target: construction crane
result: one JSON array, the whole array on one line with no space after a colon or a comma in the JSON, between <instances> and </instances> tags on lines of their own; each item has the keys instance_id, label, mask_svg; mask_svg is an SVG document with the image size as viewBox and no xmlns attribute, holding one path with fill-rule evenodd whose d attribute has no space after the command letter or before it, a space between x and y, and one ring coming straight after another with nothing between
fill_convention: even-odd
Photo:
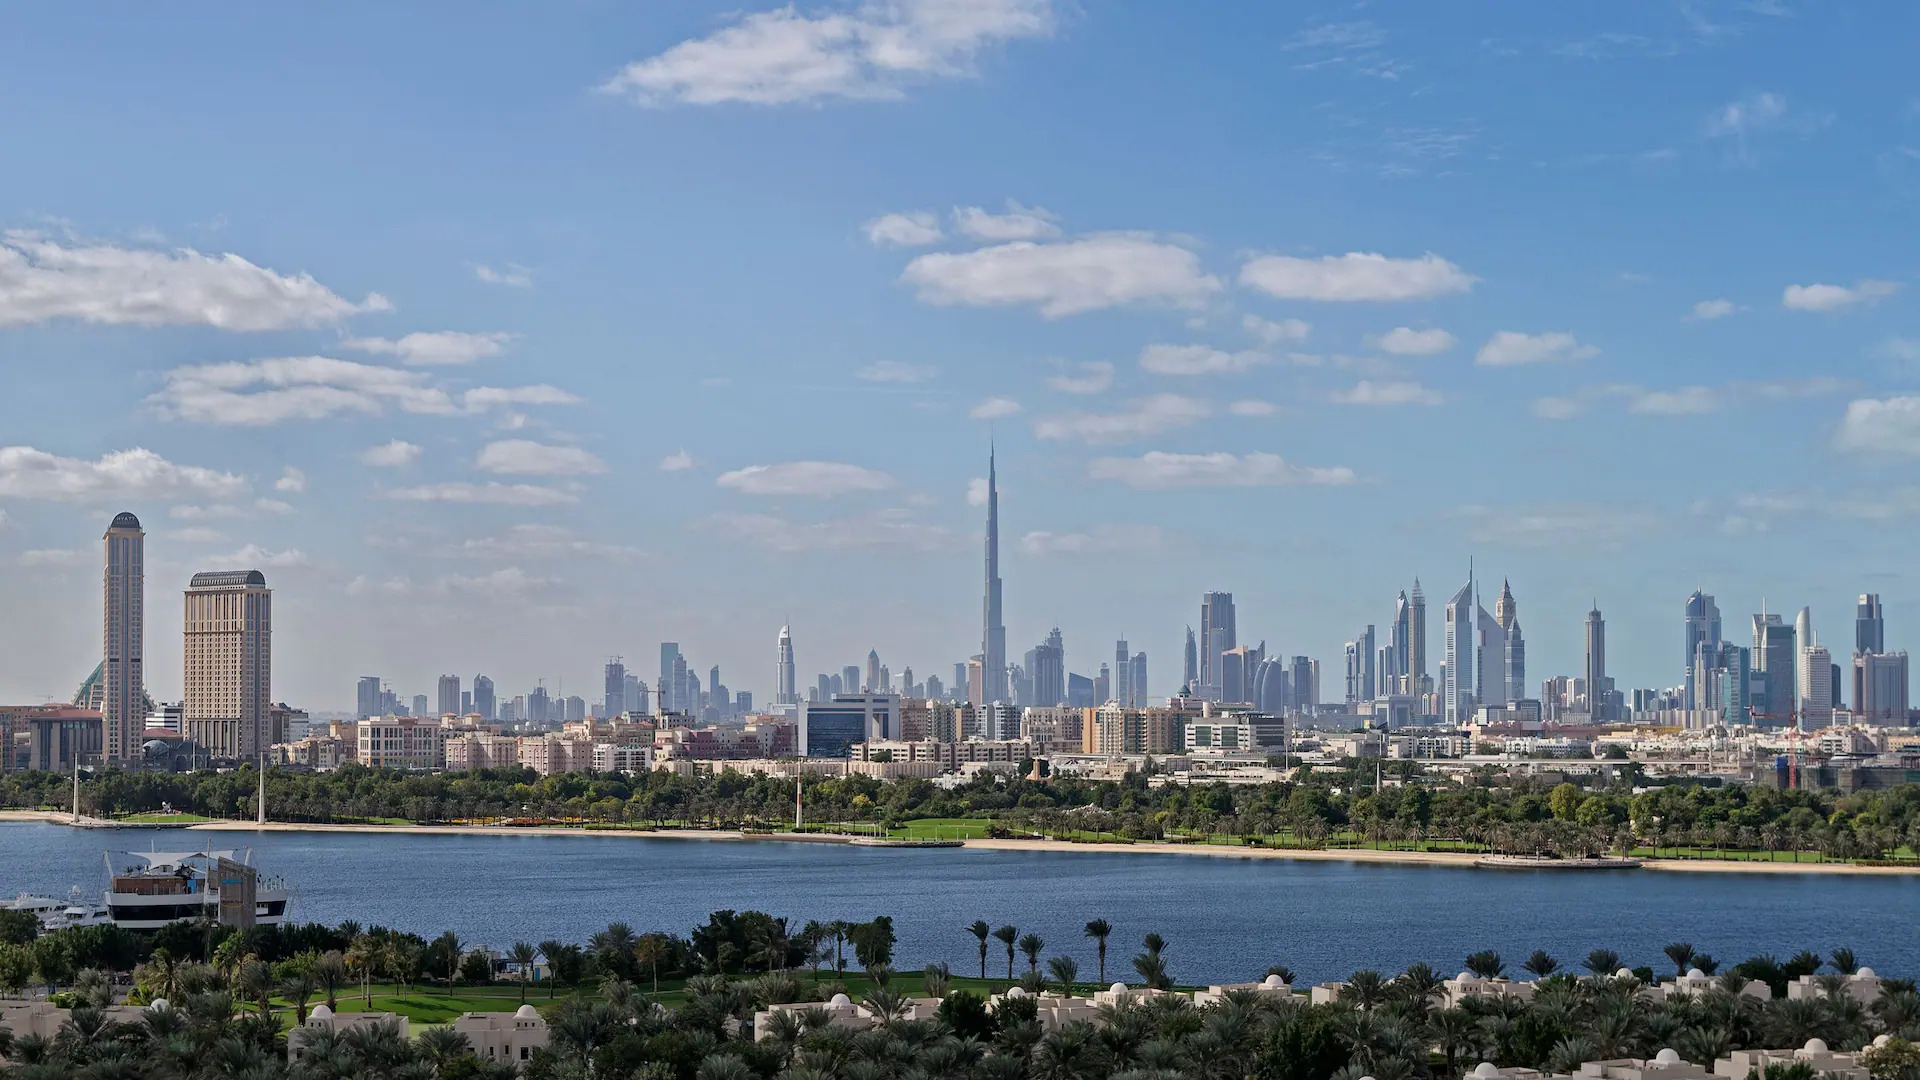
<instances>
[{"instance_id":1,"label":"construction crane","mask_svg":"<svg viewBox=\"0 0 1920 1080\"><path fill-rule=\"evenodd\" d=\"M1762 713L1750 704L1748 710L1751 719L1755 721L1785 720L1787 734L1789 774L1789 790L1798 789L1799 767L1801 751L1800 746L1803 733L1800 729L1798 709L1791 709L1785 714Z\"/></svg>"}]
</instances>

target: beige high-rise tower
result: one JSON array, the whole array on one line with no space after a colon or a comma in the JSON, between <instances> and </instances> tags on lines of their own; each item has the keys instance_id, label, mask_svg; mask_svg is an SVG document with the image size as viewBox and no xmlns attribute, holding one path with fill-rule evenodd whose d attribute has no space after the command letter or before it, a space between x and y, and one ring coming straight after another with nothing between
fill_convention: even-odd
<instances>
[{"instance_id":1,"label":"beige high-rise tower","mask_svg":"<svg viewBox=\"0 0 1920 1080\"><path fill-rule=\"evenodd\" d=\"M265 749L271 701L271 593L260 570L195 573L185 594L184 701L183 724L186 734L214 759L249 760Z\"/></svg>"},{"instance_id":2,"label":"beige high-rise tower","mask_svg":"<svg viewBox=\"0 0 1920 1080\"><path fill-rule=\"evenodd\" d=\"M128 511L117 514L103 538L105 543L103 649L100 678L104 757L115 763L136 763L141 759L145 714L143 658L144 648L144 532L138 518Z\"/></svg>"}]
</instances>

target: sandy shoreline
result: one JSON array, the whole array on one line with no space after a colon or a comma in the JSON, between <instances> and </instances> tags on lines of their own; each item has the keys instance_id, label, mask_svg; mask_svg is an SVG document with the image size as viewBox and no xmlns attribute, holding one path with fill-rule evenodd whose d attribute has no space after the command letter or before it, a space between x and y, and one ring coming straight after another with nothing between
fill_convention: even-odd
<instances>
[{"instance_id":1,"label":"sandy shoreline","mask_svg":"<svg viewBox=\"0 0 1920 1080\"><path fill-rule=\"evenodd\" d=\"M1084 843L1030 839L968 839L965 848L1004 852L1178 855L1222 858L1364 863L1473 869L1477 854L1348 848L1323 850L1152 843ZM597 830L557 827L436 825L369 825L272 822L216 821L183 826L188 829L213 832L304 832L406 835L557 836L724 841L742 841L751 837L732 830ZM1692 873L1854 875L1867 876L1920 876L1920 868L1760 861L1643 858L1644 870ZM71 824L70 814L50 811L0 810L0 820ZM83 826L112 828L115 823L83 818ZM782 840L781 834L753 834L755 840Z\"/></svg>"}]
</instances>

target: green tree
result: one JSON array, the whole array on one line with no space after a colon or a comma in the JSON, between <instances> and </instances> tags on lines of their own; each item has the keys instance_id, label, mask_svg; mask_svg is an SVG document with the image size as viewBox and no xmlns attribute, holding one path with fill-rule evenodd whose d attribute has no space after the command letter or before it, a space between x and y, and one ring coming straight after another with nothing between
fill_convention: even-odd
<instances>
[{"instance_id":1,"label":"green tree","mask_svg":"<svg viewBox=\"0 0 1920 1080\"><path fill-rule=\"evenodd\" d=\"M1031 931L1019 938L1018 947L1028 960L1030 972L1037 972L1039 958L1044 948L1044 940L1039 936Z\"/></svg>"},{"instance_id":2,"label":"green tree","mask_svg":"<svg viewBox=\"0 0 1920 1080\"><path fill-rule=\"evenodd\" d=\"M1107 956L1108 939L1113 931L1112 925L1106 919L1096 918L1086 924L1084 932L1086 936L1095 940L1097 946L1098 980L1103 986L1106 981L1105 969Z\"/></svg>"},{"instance_id":3,"label":"green tree","mask_svg":"<svg viewBox=\"0 0 1920 1080\"><path fill-rule=\"evenodd\" d=\"M1003 925L993 931L993 936L1005 945L1007 957L1007 977L1010 981L1013 977L1016 942L1019 936L1017 928L1012 925Z\"/></svg>"},{"instance_id":4,"label":"green tree","mask_svg":"<svg viewBox=\"0 0 1920 1080\"><path fill-rule=\"evenodd\" d=\"M992 933L992 929L988 923L983 920L977 920L964 929L978 939L978 947L980 978L984 980L986 976L986 962L988 950L988 941Z\"/></svg>"}]
</instances>

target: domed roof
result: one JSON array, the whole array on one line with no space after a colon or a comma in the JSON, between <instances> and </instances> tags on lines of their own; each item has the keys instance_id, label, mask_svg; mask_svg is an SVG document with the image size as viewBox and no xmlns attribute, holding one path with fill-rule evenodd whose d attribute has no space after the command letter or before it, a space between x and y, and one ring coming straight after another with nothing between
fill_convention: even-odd
<instances>
[{"instance_id":1,"label":"domed roof","mask_svg":"<svg viewBox=\"0 0 1920 1080\"><path fill-rule=\"evenodd\" d=\"M1855 974L1857 978L1873 978L1877 977L1872 968L1863 966L1858 969Z\"/></svg>"},{"instance_id":2,"label":"domed roof","mask_svg":"<svg viewBox=\"0 0 1920 1080\"><path fill-rule=\"evenodd\" d=\"M1634 978L1633 972L1629 968L1622 967L1615 972L1615 978Z\"/></svg>"},{"instance_id":3,"label":"domed roof","mask_svg":"<svg viewBox=\"0 0 1920 1080\"><path fill-rule=\"evenodd\" d=\"M1696 980L1706 978L1705 973L1699 967L1694 967L1689 969L1686 975L1688 979Z\"/></svg>"},{"instance_id":4,"label":"domed roof","mask_svg":"<svg viewBox=\"0 0 1920 1080\"><path fill-rule=\"evenodd\" d=\"M1490 1078L1499 1076L1499 1068L1492 1063L1482 1061L1472 1071L1472 1076L1480 1078Z\"/></svg>"},{"instance_id":5,"label":"domed roof","mask_svg":"<svg viewBox=\"0 0 1920 1080\"><path fill-rule=\"evenodd\" d=\"M836 993L828 1002L829 1007L835 1008L850 1007L852 1003L848 995L841 993Z\"/></svg>"},{"instance_id":6,"label":"domed roof","mask_svg":"<svg viewBox=\"0 0 1920 1080\"><path fill-rule=\"evenodd\" d=\"M170 1002L164 998L156 998L146 1006L148 1012L164 1012L171 1008Z\"/></svg>"},{"instance_id":7,"label":"domed roof","mask_svg":"<svg viewBox=\"0 0 1920 1080\"><path fill-rule=\"evenodd\" d=\"M1671 1048L1663 1048L1656 1055L1654 1059L1656 1064L1667 1065L1673 1065L1680 1064L1682 1060L1679 1054Z\"/></svg>"},{"instance_id":8,"label":"domed roof","mask_svg":"<svg viewBox=\"0 0 1920 1080\"><path fill-rule=\"evenodd\" d=\"M1026 992L1022 987L1014 986L1008 990L1006 996L1011 999L1023 998L1027 996Z\"/></svg>"},{"instance_id":9,"label":"domed roof","mask_svg":"<svg viewBox=\"0 0 1920 1080\"><path fill-rule=\"evenodd\" d=\"M332 1018L334 1014L330 1007L323 1003L314 1007L309 1013L309 1020L326 1019Z\"/></svg>"},{"instance_id":10,"label":"domed roof","mask_svg":"<svg viewBox=\"0 0 1920 1080\"><path fill-rule=\"evenodd\" d=\"M260 570L203 572L194 574L190 580L190 587L197 588L207 587L264 586L266 582L263 574Z\"/></svg>"},{"instance_id":11,"label":"domed roof","mask_svg":"<svg viewBox=\"0 0 1920 1080\"><path fill-rule=\"evenodd\" d=\"M1822 1040L1818 1038L1812 1038L1807 1041L1803 1048L1803 1052L1810 1053L1824 1054L1828 1052L1828 1045Z\"/></svg>"},{"instance_id":12,"label":"domed roof","mask_svg":"<svg viewBox=\"0 0 1920 1080\"><path fill-rule=\"evenodd\" d=\"M516 1011L514 1015L516 1019L538 1019L538 1013L534 1006L530 1004L522 1004Z\"/></svg>"},{"instance_id":13,"label":"domed roof","mask_svg":"<svg viewBox=\"0 0 1920 1080\"><path fill-rule=\"evenodd\" d=\"M133 513L124 511L117 514L113 519L110 528L115 529L125 529L140 530L141 526L139 519Z\"/></svg>"},{"instance_id":14,"label":"domed roof","mask_svg":"<svg viewBox=\"0 0 1920 1080\"><path fill-rule=\"evenodd\" d=\"M1268 988L1282 988L1288 985L1278 974L1268 974L1263 980L1261 986Z\"/></svg>"},{"instance_id":15,"label":"domed roof","mask_svg":"<svg viewBox=\"0 0 1920 1080\"><path fill-rule=\"evenodd\" d=\"M1456 981L1463 983L1473 983L1479 981L1471 972L1461 971L1457 977Z\"/></svg>"}]
</instances>

